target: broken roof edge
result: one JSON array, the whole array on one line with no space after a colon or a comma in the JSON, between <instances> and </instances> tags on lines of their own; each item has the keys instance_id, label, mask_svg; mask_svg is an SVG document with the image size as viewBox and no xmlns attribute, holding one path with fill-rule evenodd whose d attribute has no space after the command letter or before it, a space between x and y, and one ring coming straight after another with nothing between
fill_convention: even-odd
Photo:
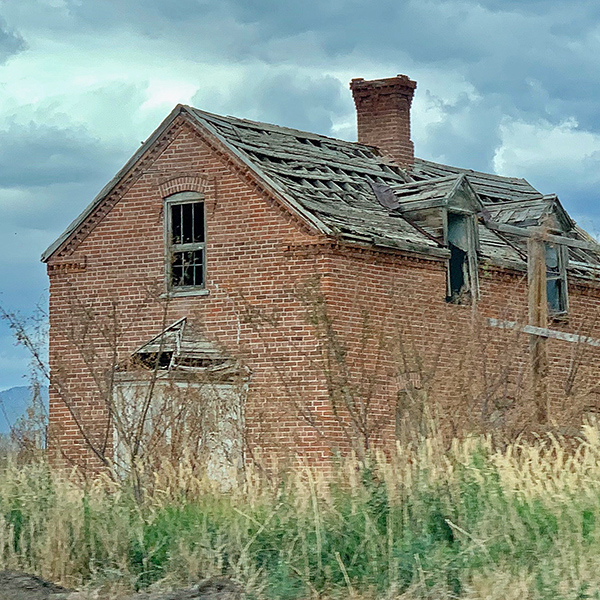
<instances>
[{"instance_id":1,"label":"broken roof edge","mask_svg":"<svg viewBox=\"0 0 600 600\"><path fill-rule=\"evenodd\" d=\"M532 197L527 199L507 201L494 205L487 205L486 208L490 213L501 212L508 210L519 208L525 208L541 201L545 202L547 205L544 216L549 216L554 210L559 221L562 221L563 227L562 229L563 233L569 233L575 230L580 230L576 222L565 209L556 193L545 194L541 194L537 197Z\"/></svg>"},{"instance_id":2,"label":"broken roof edge","mask_svg":"<svg viewBox=\"0 0 600 600\"><path fill-rule=\"evenodd\" d=\"M361 249L376 250L380 250L386 252L397 252L408 253L414 255L418 255L426 259L446 259L450 258L450 252L447 248L413 242L409 242L401 240L386 240L385 238L373 236L369 241L362 236L354 235L350 233L341 232L331 238L336 239L351 247L360 247Z\"/></svg>"},{"instance_id":3,"label":"broken roof edge","mask_svg":"<svg viewBox=\"0 0 600 600\"><path fill-rule=\"evenodd\" d=\"M528 185L533 190L542 196L543 194L533 186L531 184L527 179L519 177L514 177L472 169L450 165L418 157L415 157L415 161L414 166L418 166L420 164L425 165L429 165L433 167L440 167L450 169L457 172L457 174L473 175L488 179L496 180L497 179L515 182L522 182Z\"/></svg>"},{"instance_id":4,"label":"broken roof edge","mask_svg":"<svg viewBox=\"0 0 600 600\"><path fill-rule=\"evenodd\" d=\"M577 233L579 235L587 241L594 243L598 245L600 250L600 243L598 239L597 239L591 234L574 222L574 229Z\"/></svg>"},{"instance_id":5,"label":"broken roof edge","mask_svg":"<svg viewBox=\"0 0 600 600\"><path fill-rule=\"evenodd\" d=\"M553 193L543 195L543 199L554 205L558 209L557 211L560 219L561 217L570 229L568 230L572 230L581 229L577 225L576 221L571 217L562 204L557 194Z\"/></svg>"},{"instance_id":6,"label":"broken roof edge","mask_svg":"<svg viewBox=\"0 0 600 600\"><path fill-rule=\"evenodd\" d=\"M178 104L141 145L125 164L101 190L94 198L84 209L77 218L73 220L63 232L41 255L41 261L45 263L74 235L79 228L125 176L141 159L147 151L168 128L182 111L184 105Z\"/></svg>"},{"instance_id":7,"label":"broken roof edge","mask_svg":"<svg viewBox=\"0 0 600 600\"><path fill-rule=\"evenodd\" d=\"M207 119L201 117L197 114L219 118L219 116L185 105L181 106L192 119L192 124L199 124L223 145L231 155L244 164L257 179L259 184L274 197L278 199L286 208L318 232L327 235L333 235L333 231L320 219L303 207L294 199L278 184L270 177L254 162L241 151L231 145ZM254 124L255 122L247 121Z\"/></svg>"}]
</instances>

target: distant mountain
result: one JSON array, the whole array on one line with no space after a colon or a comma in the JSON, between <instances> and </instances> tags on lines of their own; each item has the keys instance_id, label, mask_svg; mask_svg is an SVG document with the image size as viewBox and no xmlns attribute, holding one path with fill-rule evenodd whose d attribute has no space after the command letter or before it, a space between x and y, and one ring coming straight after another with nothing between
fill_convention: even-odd
<instances>
[{"instance_id":1,"label":"distant mountain","mask_svg":"<svg viewBox=\"0 0 600 600\"><path fill-rule=\"evenodd\" d=\"M0 434L7 434L18 418L24 415L31 402L32 396L32 388L28 386L18 386L0 392ZM45 406L48 407L48 389L45 385L41 390L42 398Z\"/></svg>"}]
</instances>

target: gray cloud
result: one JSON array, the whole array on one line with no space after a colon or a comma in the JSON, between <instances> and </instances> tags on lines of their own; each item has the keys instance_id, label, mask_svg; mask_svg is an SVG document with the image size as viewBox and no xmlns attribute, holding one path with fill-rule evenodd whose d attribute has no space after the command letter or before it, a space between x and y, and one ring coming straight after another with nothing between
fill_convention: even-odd
<instances>
[{"instance_id":1,"label":"gray cloud","mask_svg":"<svg viewBox=\"0 0 600 600\"><path fill-rule=\"evenodd\" d=\"M200 108L261 121L266 121L298 129L332 135L332 126L336 116L345 115L351 108L351 100L348 92L337 79L329 76L309 77L295 73L289 70L278 72L252 75L244 78L226 92L209 89L202 89L193 97L193 103Z\"/></svg>"},{"instance_id":2,"label":"gray cloud","mask_svg":"<svg viewBox=\"0 0 600 600\"><path fill-rule=\"evenodd\" d=\"M99 141L83 127L61 127L32 123L25 125L13 123L0 132L0 304L8 310L31 314L39 303L44 303L48 284L44 265L40 263L40 255L89 202L122 165L138 144L133 139L129 150ZM0 388L23 384L22 376L27 372L28 355L24 350L13 347L13 341L5 323L0 322ZM7 357L12 357L13 361L6 361Z\"/></svg>"},{"instance_id":3,"label":"gray cloud","mask_svg":"<svg viewBox=\"0 0 600 600\"><path fill-rule=\"evenodd\" d=\"M126 27L150 38L176 40L179 52L186 56L218 57L238 61L260 61L272 65L299 64L330 69L332 62L345 69L360 68L356 60L396 64L398 71L406 70L403 66L425 64L455 70L466 77L483 96L496 95L495 100L505 114L527 114L559 121L567 114L577 116L582 126L596 131L600 126L600 81L597 76L600 41L596 30L600 7L590 0L566 3L541 0L458 0L452 1L428 0L380 0L373 2L307 0L301 3L285 3L274 0L226 0L216 3L205 0L143 0L88 2L68 0L69 11L76 24L96 29Z\"/></svg>"},{"instance_id":4,"label":"gray cloud","mask_svg":"<svg viewBox=\"0 0 600 600\"><path fill-rule=\"evenodd\" d=\"M535 14L540 15L547 14L549 10L558 8L562 9L565 4L563 0L477 0L478 4L493 12L512 12L522 14ZM574 14L583 12L587 17L591 17L597 14L598 7L593 0L588 0L582 1L580 0L572 4L576 7Z\"/></svg>"},{"instance_id":5,"label":"gray cloud","mask_svg":"<svg viewBox=\"0 0 600 600\"><path fill-rule=\"evenodd\" d=\"M83 127L68 129L33 123L24 126L13 123L0 132L0 187L21 188L93 179L97 179L99 174L105 174L114 163L112 150L90 135Z\"/></svg>"},{"instance_id":6,"label":"gray cloud","mask_svg":"<svg viewBox=\"0 0 600 600\"><path fill-rule=\"evenodd\" d=\"M450 163L460 167L491 172L496 148L501 141L499 128L503 113L491 102L485 99L472 99L463 94L453 104L437 101L444 118L427 126L425 139L416 141L416 154L423 156L445 163Z\"/></svg>"},{"instance_id":7,"label":"gray cloud","mask_svg":"<svg viewBox=\"0 0 600 600\"><path fill-rule=\"evenodd\" d=\"M60 234L66 226L91 200L108 178L115 172L111 171L86 181L40 186L0 189L0 221L1 225L0 246L0 305L10 311L17 311L24 315L34 314L37 306L46 304L48 284L45 265L40 262L40 255ZM29 353L21 347L15 347L14 339L6 324L0 320L0 389L17 385L23 385L25 377L29 371Z\"/></svg>"},{"instance_id":8,"label":"gray cloud","mask_svg":"<svg viewBox=\"0 0 600 600\"><path fill-rule=\"evenodd\" d=\"M0 381L0 389L4 389L16 386L28 385L27 373L30 371L30 355L24 348L15 345L15 341L11 331L7 328L5 324L0 323L0 373L2 373L2 377ZM2 298L0 295L0 303Z\"/></svg>"},{"instance_id":9,"label":"gray cloud","mask_svg":"<svg viewBox=\"0 0 600 600\"><path fill-rule=\"evenodd\" d=\"M4 309L26 315L31 315L36 311L36 307L47 302L47 289L48 285L44 266L39 261L39 249L44 243L44 236L35 231L25 229L12 223L7 223L5 214L0 210L2 217L2 233L0 237L0 304ZM30 354L23 347L16 346L13 334L4 321L0 320L0 389L24 384L24 378L29 371Z\"/></svg>"},{"instance_id":10,"label":"gray cloud","mask_svg":"<svg viewBox=\"0 0 600 600\"><path fill-rule=\"evenodd\" d=\"M94 29L131 27L151 37L159 37L174 27L181 27L185 29L188 24L204 20L212 23L216 15L221 12L220 3L200 0L179 0L175 2L168 0L130 0L126 2L119 0L104 0L100 2L95 2L72 0L66 0L67 11L69 16L76 21Z\"/></svg>"},{"instance_id":11,"label":"gray cloud","mask_svg":"<svg viewBox=\"0 0 600 600\"><path fill-rule=\"evenodd\" d=\"M18 32L10 29L0 16L0 63L4 63L9 57L23 51L26 47L25 41Z\"/></svg>"},{"instance_id":12,"label":"gray cloud","mask_svg":"<svg viewBox=\"0 0 600 600\"><path fill-rule=\"evenodd\" d=\"M556 193L572 216L582 217L592 222L597 230L596 234L600 232L600 150L581 159L581 163L577 165L570 164L564 169L557 168L556 164L546 164L542 161L534 165L528 165L526 171L512 173L516 176L522 176L544 193Z\"/></svg>"}]
</instances>

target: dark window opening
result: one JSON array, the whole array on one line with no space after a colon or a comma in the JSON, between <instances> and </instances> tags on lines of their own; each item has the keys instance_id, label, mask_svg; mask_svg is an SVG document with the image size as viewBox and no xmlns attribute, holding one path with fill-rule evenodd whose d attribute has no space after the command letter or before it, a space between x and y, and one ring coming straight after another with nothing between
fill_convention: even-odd
<instances>
[{"instance_id":1,"label":"dark window opening","mask_svg":"<svg viewBox=\"0 0 600 600\"><path fill-rule=\"evenodd\" d=\"M204 250L195 250L197 251L177 252L173 252L172 267L171 266L172 276L172 285L176 287L185 286L204 286Z\"/></svg>"},{"instance_id":2,"label":"dark window opening","mask_svg":"<svg viewBox=\"0 0 600 600\"><path fill-rule=\"evenodd\" d=\"M136 364L146 369L163 371L180 368L186 369L201 369L216 368L227 365L230 361L225 358L206 358L176 354L171 350L166 350L162 352L140 352L135 355Z\"/></svg>"},{"instance_id":3,"label":"dark window opening","mask_svg":"<svg viewBox=\"0 0 600 600\"><path fill-rule=\"evenodd\" d=\"M172 351L164 351L166 352L139 353L135 356L140 365L148 369L166 370L170 367L172 359Z\"/></svg>"},{"instance_id":4,"label":"dark window opening","mask_svg":"<svg viewBox=\"0 0 600 600\"><path fill-rule=\"evenodd\" d=\"M449 242L449 247L451 254L449 264L449 282L450 292L448 301L453 302L458 302L467 290L467 281L465 275L467 268L467 253Z\"/></svg>"},{"instance_id":5,"label":"dark window opening","mask_svg":"<svg viewBox=\"0 0 600 600\"><path fill-rule=\"evenodd\" d=\"M562 299L563 294L562 289L562 281L559 279L547 279L547 299L549 307L551 313L559 313L565 311Z\"/></svg>"},{"instance_id":6,"label":"dark window opening","mask_svg":"<svg viewBox=\"0 0 600 600\"><path fill-rule=\"evenodd\" d=\"M171 205L171 240L174 245L193 243L204 243L204 206L202 202L193 202L195 203L177 204Z\"/></svg>"},{"instance_id":7,"label":"dark window opening","mask_svg":"<svg viewBox=\"0 0 600 600\"><path fill-rule=\"evenodd\" d=\"M566 269L566 249L559 246L546 243L545 248L546 276L546 285L548 308L550 314L559 314L566 313L568 308Z\"/></svg>"},{"instance_id":8,"label":"dark window opening","mask_svg":"<svg viewBox=\"0 0 600 600\"><path fill-rule=\"evenodd\" d=\"M446 299L448 303L463 304L470 303L477 295L477 264L476 241L473 218L469 215L448 213L447 218L447 241L450 254L447 278L448 282Z\"/></svg>"},{"instance_id":9,"label":"dark window opening","mask_svg":"<svg viewBox=\"0 0 600 600\"><path fill-rule=\"evenodd\" d=\"M168 220L169 258L168 270L169 274L169 286L174 289L181 288L203 288L205 284L205 228L204 205L203 201L179 202L168 202Z\"/></svg>"}]
</instances>

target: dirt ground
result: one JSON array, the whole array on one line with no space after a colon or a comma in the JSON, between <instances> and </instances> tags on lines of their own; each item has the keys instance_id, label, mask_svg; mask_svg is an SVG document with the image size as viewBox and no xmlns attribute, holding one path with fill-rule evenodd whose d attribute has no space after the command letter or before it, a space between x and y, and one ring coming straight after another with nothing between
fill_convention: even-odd
<instances>
[{"instance_id":1,"label":"dirt ground","mask_svg":"<svg viewBox=\"0 0 600 600\"><path fill-rule=\"evenodd\" d=\"M26 574L5 571L0 573L0 600L61 600L68 597L69 591L61 587L34 576Z\"/></svg>"},{"instance_id":2,"label":"dirt ground","mask_svg":"<svg viewBox=\"0 0 600 600\"><path fill-rule=\"evenodd\" d=\"M29 574L7 571L0 571L0 600L108 600L92 590L81 592L69 590ZM211 578L197 585L181 590L163 592L141 593L110 600L243 600L243 593L241 587L237 584L225 578Z\"/></svg>"}]
</instances>

